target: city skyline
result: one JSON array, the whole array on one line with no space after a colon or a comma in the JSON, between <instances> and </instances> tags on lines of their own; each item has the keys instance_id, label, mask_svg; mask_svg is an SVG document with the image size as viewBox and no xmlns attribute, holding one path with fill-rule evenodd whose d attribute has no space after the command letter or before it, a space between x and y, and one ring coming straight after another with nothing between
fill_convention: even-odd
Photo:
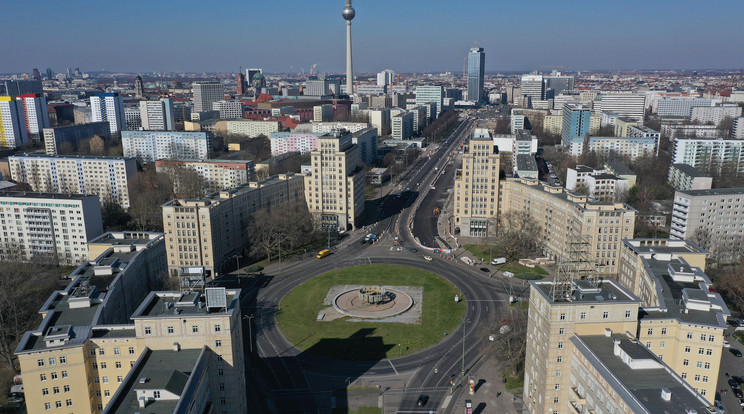
<instances>
[{"instance_id":1,"label":"city skyline","mask_svg":"<svg viewBox=\"0 0 744 414\"><path fill-rule=\"evenodd\" d=\"M354 4L358 17L354 21L354 65L358 73L367 73L389 68L402 72L461 71L469 47L482 46L490 57L486 62L486 72L527 71L553 65L566 65L571 70L740 69L744 62L733 57L744 55L744 46L731 40L744 37L744 29L736 21L744 12L744 4L726 0L717 8L699 8L699 3L662 1L650 3L631 2L606 4L583 1L568 9L556 2L534 1L527 5L474 2L458 10L441 1L395 3L385 0ZM33 68L61 70L67 67L80 67L82 71L161 72L237 72L240 67L261 67L272 73L306 72L316 63L320 72L343 73L345 61L345 26L339 15L343 0L322 0L311 3L290 0L280 5L270 2L246 5L230 0L206 13L198 2L188 0L175 8L169 4L131 2L125 11L107 2L82 1L71 11L51 1L42 7L21 2L4 5L5 22L0 32L15 41L6 44L6 55L12 57L0 63L0 73L29 73ZM29 31L22 26L32 15L42 29ZM118 15L138 10L136 23Z\"/></svg>"}]
</instances>

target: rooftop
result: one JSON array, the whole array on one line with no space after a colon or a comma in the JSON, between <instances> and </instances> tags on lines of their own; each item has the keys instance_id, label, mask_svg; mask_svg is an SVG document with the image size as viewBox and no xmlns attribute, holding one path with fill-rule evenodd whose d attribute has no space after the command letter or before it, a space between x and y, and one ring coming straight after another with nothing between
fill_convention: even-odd
<instances>
[{"instance_id":1,"label":"rooftop","mask_svg":"<svg viewBox=\"0 0 744 414\"><path fill-rule=\"evenodd\" d=\"M629 339L624 335L613 334L608 337L603 335L581 336L574 335L570 340L576 348L606 382L628 406L633 413L667 414L674 413L685 413L689 409L695 409L699 414L706 413L710 403L693 389L642 345ZM672 394L668 402L662 398L662 389L666 389ZM643 362L635 366L634 362ZM626 363L622 357L628 358ZM615 349L616 342L619 349Z\"/></svg>"},{"instance_id":2,"label":"rooftop","mask_svg":"<svg viewBox=\"0 0 744 414\"><path fill-rule=\"evenodd\" d=\"M691 196L713 196L740 195L744 194L744 187L737 188L723 188L711 189L689 190L678 190L677 193L685 194Z\"/></svg>"},{"instance_id":3,"label":"rooftop","mask_svg":"<svg viewBox=\"0 0 744 414\"><path fill-rule=\"evenodd\" d=\"M615 174L619 176L622 175L634 175L636 174L625 165L619 162L605 162L605 168L611 170Z\"/></svg>"},{"instance_id":4,"label":"rooftop","mask_svg":"<svg viewBox=\"0 0 744 414\"><path fill-rule=\"evenodd\" d=\"M69 194L55 193L29 192L23 191L8 191L0 193L0 198L20 198L43 199L75 200L81 200L89 198L98 198L98 195Z\"/></svg>"},{"instance_id":5,"label":"rooftop","mask_svg":"<svg viewBox=\"0 0 744 414\"><path fill-rule=\"evenodd\" d=\"M554 284L554 280L540 281L533 281L529 283L548 301L556 305L583 303L635 302L639 302L638 298L624 288L618 283L612 279L600 279L596 285L587 280L577 280L573 281L572 292L568 301L554 302L551 297L551 290Z\"/></svg>"},{"instance_id":6,"label":"rooftop","mask_svg":"<svg viewBox=\"0 0 744 414\"><path fill-rule=\"evenodd\" d=\"M161 399L148 401L145 408L140 407L138 397L138 391L152 391L156 390L165 391L179 397L183 396L184 391L201 358L207 358L204 349L184 350L152 350L146 349L134 367L127 376L125 382L121 385L105 410L106 413L123 413L146 412L152 414L173 413L180 402L180 398L167 399L166 392L161 393Z\"/></svg>"},{"instance_id":7,"label":"rooftop","mask_svg":"<svg viewBox=\"0 0 744 414\"><path fill-rule=\"evenodd\" d=\"M110 156L86 155L66 155L39 153L25 153L11 156L10 158L44 158L67 159L77 159L100 160L136 160L136 157Z\"/></svg>"},{"instance_id":8,"label":"rooftop","mask_svg":"<svg viewBox=\"0 0 744 414\"><path fill-rule=\"evenodd\" d=\"M690 165L686 164L673 164L673 167L679 170L683 173L689 176L694 177L711 177L707 174L703 173L694 167Z\"/></svg>"},{"instance_id":9,"label":"rooftop","mask_svg":"<svg viewBox=\"0 0 744 414\"><path fill-rule=\"evenodd\" d=\"M224 315L232 313L238 308L239 304L240 289L229 289L225 291L226 308L207 307L207 295L197 292L151 292L138 308L132 315L132 319L145 318L180 318L186 315L191 317L196 316L211 316L220 314Z\"/></svg>"}]
</instances>

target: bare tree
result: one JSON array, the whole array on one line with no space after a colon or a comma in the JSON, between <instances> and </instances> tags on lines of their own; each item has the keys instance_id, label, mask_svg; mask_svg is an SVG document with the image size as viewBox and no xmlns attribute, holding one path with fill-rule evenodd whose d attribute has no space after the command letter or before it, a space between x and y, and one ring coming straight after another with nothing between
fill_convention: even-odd
<instances>
[{"instance_id":1,"label":"bare tree","mask_svg":"<svg viewBox=\"0 0 744 414\"><path fill-rule=\"evenodd\" d=\"M94 135L89 141L89 150L91 155L95 155L102 156L106 154L105 145L104 139L99 135Z\"/></svg>"},{"instance_id":2,"label":"bare tree","mask_svg":"<svg viewBox=\"0 0 744 414\"><path fill-rule=\"evenodd\" d=\"M522 257L525 257L541 253L542 247L542 227L524 211L507 211L499 216L496 227L494 240L495 246L502 250L510 260Z\"/></svg>"},{"instance_id":3,"label":"bare tree","mask_svg":"<svg viewBox=\"0 0 744 414\"><path fill-rule=\"evenodd\" d=\"M480 325L476 331L481 338L481 351L485 354L492 356L505 363L506 367L506 372L509 376L518 377L524 374L526 347L526 337L528 321L528 312L517 307L507 306L498 313L506 318L490 324Z\"/></svg>"},{"instance_id":4,"label":"bare tree","mask_svg":"<svg viewBox=\"0 0 744 414\"><path fill-rule=\"evenodd\" d=\"M132 218L131 224L138 230L162 231L163 227L161 205L173 198L173 188L172 184L166 175L156 173L154 168L150 168L135 175L129 182L130 194L130 207L128 211Z\"/></svg>"}]
</instances>

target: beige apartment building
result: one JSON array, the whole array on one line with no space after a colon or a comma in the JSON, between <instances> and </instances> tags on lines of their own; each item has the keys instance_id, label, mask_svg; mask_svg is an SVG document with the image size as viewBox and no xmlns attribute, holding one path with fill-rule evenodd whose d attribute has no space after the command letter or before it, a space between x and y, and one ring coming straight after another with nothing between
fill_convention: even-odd
<instances>
[{"instance_id":1,"label":"beige apartment building","mask_svg":"<svg viewBox=\"0 0 744 414\"><path fill-rule=\"evenodd\" d=\"M205 180L210 190L215 191L232 188L249 182L255 180L255 167L253 162L248 160L157 160L155 163L157 173L170 174L172 179L177 175L173 172L179 168L185 168L195 172Z\"/></svg>"},{"instance_id":2,"label":"beige apartment building","mask_svg":"<svg viewBox=\"0 0 744 414\"><path fill-rule=\"evenodd\" d=\"M524 389L524 400L530 413L577 413L569 408L571 381L573 346L571 339L574 335L603 335L606 329L622 333L628 332L635 333L640 302L638 298L611 279L606 279L600 284L596 285L586 280L573 281L571 300L555 301L552 297L553 281L531 281L525 366Z\"/></svg>"},{"instance_id":3,"label":"beige apartment building","mask_svg":"<svg viewBox=\"0 0 744 414\"><path fill-rule=\"evenodd\" d=\"M211 292L218 301L205 300L204 292L150 292L166 272L163 233L106 233L91 244L91 255L105 248L101 255L80 266L70 275L72 282L63 290L54 292L40 310L43 320L39 328L24 335L16 350L24 380L28 413L40 413L52 410L79 413L123 412L159 412L156 407L198 396L221 412L246 412L242 332L238 290ZM168 360L167 365L142 377L142 370L157 360ZM184 376L197 378L191 382L201 384L197 393L187 392ZM124 403L131 399L137 406L143 397L142 405L133 411ZM131 388L132 383L138 384L137 391ZM151 387L160 393L146 391Z\"/></svg>"},{"instance_id":4,"label":"beige apartment building","mask_svg":"<svg viewBox=\"0 0 744 414\"><path fill-rule=\"evenodd\" d=\"M37 154L11 155L8 159L11 179L29 184L33 191L42 192L72 194L89 194L98 195L102 204L113 202L125 208L129 207L130 203L128 182L137 172L136 158L132 157L65 155Z\"/></svg>"},{"instance_id":5,"label":"beige apartment building","mask_svg":"<svg viewBox=\"0 0 744 414\"><path fill-rule=\"evenodd\" d=\"M303 203L304 177L290 174L281 174L261 181L252 182L210 194L200 199L174 199L164 204L162 208L164 231L166 235L166 247L169 273L173 276L177 275L181 267L190 266L203 266L210 277L221 273L228 260L234 260L249 243L249 226L252 215L258 211Z\"/></svg>"},{"instance_id":6,"label":"beige apartment building","mask_svg":"<svg viewBox=\"0 0 744 414\"><path fill-rule=\"evenodd\" d=\"M534 179L519 178L521 179L507 179L501 183L501 201L499 215L511 211L526 213L543 228L543 252L551 258L560 258L568 249L568 244L587 241L590 255L595 259L598 273L602 275L614 275L618 272L622 240L633 236L636 210L624 203L600 202L591 201L585 196L574 195L562 188L548 186Z\"/></svg>"},{"instance_id":7,"label":"beige apartment building","mask_svg":"<svg viewBox=\"0 0 744 414\"><path fill-rule=\"evenodd\" d=\"M499 186L500 158L498 146L488 134L477 134L472 137L463 148L462 159L462 167L456 171L454 187L455 228L459 229L461 235L472 237L485 237L489 235L489 226L494 227L499 208Z\"/></svg>"},{"instance_id":8,"label":"beige apartment building","mask_svg":"<svg viewBox=\"0 0 744 414\"><path fill-rule=\"evenodd\" d=\"M623 241L622 260L618 280L641 299L643 312L639 321L638 340L662 360L698 392L712 401L716 388L723 349L724 332L729 311L719 294L711 292L712 283L704 272L708 253L689 241L668 239L633 239Z\"/></svg>"},{"instance_id":9,"label":"beige apartment building","mask_svg":"<svg viewBox=\"0 0 744 414\"><path fill-rule=\"evenodd\" d=\"M364 207L364 185L365 173L361 163L359 146L353 143L352 133L345 130L338 130L318 137L317 150L311 152L311 173L305 175L305 196L309 212L320 217L323 228L335 230L348 230L356 228L356 220L363 211Z\"/></svg>"}]
</instances>

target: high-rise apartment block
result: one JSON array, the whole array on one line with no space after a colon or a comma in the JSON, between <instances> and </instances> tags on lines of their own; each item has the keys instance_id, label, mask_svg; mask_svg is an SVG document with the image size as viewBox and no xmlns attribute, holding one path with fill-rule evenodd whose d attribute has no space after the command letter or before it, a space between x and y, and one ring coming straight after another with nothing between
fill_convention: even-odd
<instances>
[{"instance_id":1,"label":"high-rise apartment block","mask_svg":"<svg viewBox=\"0 0 744 414\"><path fill-rule=\"evenodd\" d=\"M656 108L656 111L659 117L666 118L690 118L693 107L701 106L704 107L710 107L712 103L711 99L703 98L666 98L658 101Z\"/></svg>"},{"instance_id":2,"label":"high-rise apartment block","mask_svg":"<svg viewBox=\"0 0 744 414\"><path fill-rule=\"evenodd\" d=\"M381 136L389 135L391 130L391 116L389 108L383 108L379 109L370 109L366 111L369 117L369 126L376 128Z\"/></svg>"},{"instance_id":3,"label":"high-rise apartment block","mask_svg":"<svg viewBox=\"0 0 744 414\"><path fill-rule=\"evenodd\" d=\"M291 152L298 152L302 154L306 154L316 150L318 137L324 134L321 132L303 133L297 132L273 132L270 137L272 156L276 156Z\"/></svg>"},{"instance_id":4,"label":"high-rise apartment block","mask_svg":"<svg viewBox=\"0 0 744 414\"><path fill-rule=\"evenodd\" d=\"M353 143L353 138L350 132L341 130L318 137L318 150L311 152L311 163L312 173L305 175L305 196L309 212L320 216L323 228L338 230L347 230L356 228L356 220L363 211L364 207L364 184L365 174L360 162L359 146Z\"/></svg>"},{"instance_id":5,"label":"high-rise apartment block","mask_svg":"<svg viewBox=\"0 0 744 414\"><path fill-rule=\"evenodd\" d=\"M28 94L35 94L44 95L43 86L41 80L37 80L4 80L5 90L5 94L8 96L18 96Z\"/></svg>"},{"instance_id":6,"label":"high-rise apartment block","mask_svg":"<svg viewBox=\"0 0 744 414\"><path fill-rule=\"evenodd\" d=\"M337 95L341 94L341 82L337 79L331 79L325 78L318 80L310 80L306 81L306 86L304 91L304 95L313 96L320 96Z\"/></svg>"},{"instance_id":7,"label":"high-rise apartment block","mask_svg":"<svg viewBox=\"0 0 744 414\"><path fill-rule=\"evenodd\" d=\"M605 157L618 156L627 156L632 161L639 157L658 155L659 146L658 138L611 137L601 137L593 136L585 139L585 145L579 146L572 144L570 154L576 156L581 155L586 148L589 151L604 155Z\"/></svg>"},{"instance_id":8,"label":"high-rise apartment block","mask_svg":"<svg viewBox=\"0 0 744 414\"><path fill-rule=\"evenodd\" d=\"M194 103L193 112L203 112L212 110L213 103L224 99L224 86L219 81L199 81L193 82L192 87L193 99Z\"/></svg>"},{"instance_id":9,"label":"high-rise apartment block","mask_svg":"<svg viewBox=\"0 0 744 414\"><path fill-rule=\"evenodd\" d=\"M565 103L563 109L562 131L561 135L563 146L569 148L572 153L579 151L579 147L583 147L584 143L584 139L589 133L590 127L591 109L581 104L575 103Z\"/></svg>"},{"instance_id":10,"label":"high-rise apartment block","mask_svg":"<svg viewBox=\"0 0 744 414\"><path fill-rule=\"evenodd\" d=\"M172 98L164 98L157 101L141 101L139 105L141 120L141 125L144 130L155 131L170 131L175 130L175 116L173 102Z\"/></svg>"},{"instance_id":11,"label":"high-rise apartment block","mask_svg":"<svg viewBox=\"0 0 744 414\"><path fill-rule=\"evenodd\" d=\"M124 107L125 130L142 130L142 114L139 107Z\"/></svg>"},{"instance_id":12,"label":"high-rise apartment block","mask_svg":"<svg viewBox=\"0 0 744 414\"><path fill-rule=\"evenodd\" d=\"M264 210L302 205L304 185L302 176L280 174L262 181L249 183L214 193L200 199L176 199L165 203L162 207L164 230L166 234L166 245L169 273L176 276L182 266L202 266L209 276L220 275L230 259L239 254L249 245L249 227L254 213Z\"/></svg>"},{"instance_id":13,"label":"high-rise apartment block","mask_svg":"<svg viewBox=\"0 0 744 414\"><path fill-rule=\"evenodd\" d=\"M178 174L171 174L175 169L184 168L194 171L205 180L210 191L218 191L239 186L255 179L255 167L253 162L248 160L229 160L157 160L155 164L157 172L171 175L175 177Z\"/></svg>"},{"instance_id":14,"label":"high-rise apartment block","mask_svg":"<svg viewBox=\"0 0 744 414\"><path fill-rule=\"evenodd\" d=\"M352 133L352 142L359 147L359 154L360 160L368 166L371 166L377 158L378 146L378 133L376 128L366 128Z\"/></svg>"},{"instance_id":15,"label":"high-rise apartment block","mask_svg":"<svg viewBox=\"0 0 744 414\"><path fill-rule=\"evenodd\" d=\"M691 111L691 118L693 122L698 122L702 124L706 124L711 123L717 126L726 118L737 118L742 116L742 107L732 104L723 106L699 107L693 107Z\"/></svg>"},{"instance_id":16,"label":"high-rise apartment block","mask_svg":"<svg viewBox=\"0 0 744 414\"><path fill-rule=\"evenodd\" d=\"M428 85L421 85L416 87L416 105L424 105L428 103L436 103L436 113L428 113L430 123L441 114L443 105L444 93L444 89L442 86Z\"/></svg>"},{"instance_id":17,"label":"high-rise apartment block","mask_svg":"<svg viewBox=\"0 0 744 414\"><path fill-rule=\"evenodd\" d=\"M734 120L732 130L732 138L737 139L744 139L744 117L739 117L735 119Z\"/></svg>"},{"instance_id":18,"label":"high-rise apartment block","mask_svg":"<svg viewBox=\"0 0 744 414\"><path fill-rule=\"evenodd\" d=\"M744 237L744 188L722 188L718 189L688 190L675 192L670 231L670 238L685 240L696 240L701 243L705 242L703 247L711 251L720 262L728 262L737 260L740 255L742 241Z\"/></svg>"},{"instance_id":19,"label":"high-rise apartment block","mask_svg":"<svg viewBox=\"0 0 744 414\"><path fill-rule=\"evenodd\" d=\"M126 118L124 108L124 99L117 93L104 93L90 98L92 118L92 122L100 122L105 121L109 123L110 131L113 134L117 134L126 128Z\"/></svg>"},{"instance_id":20,"label":"high-rise apartment block","mask_svg":"<svg viewBox=\"0 0 744 414\"><path fill-rule=\"evenodd\" d=\"M242 135L248 137L256 137L260 135L270 136L271 133L279 131L280 127L280 121L245 120L237 120L219 121L225 123L225 132L228 134Z\"/></svg>"},{"instance_id":21,"label":"high-rise apartment block","mask_svg":"<svg viewBox=\"0 0 744 414\"><path fill-rule=\"evenodd\" d=\"M612 112L616 113L621 117L627 117L639 121L644 121L646 103L644 94L627 92L604 91L595 99L595 111L600 110L603 112Z\"/></svg>"},{"instance_id":22,"label":"high-rise apartment block","mask_svg":"<svg viewBox=\"0 0 744 414\"><path fill-rule=\"evenodd\" d=\"M25 122L27 131L31 139L35 141L40 141L42 130L50 126L49 116L48 111L46 98L40 94L25 94L17 96L17 99L21 100L23 105Z\"/></svg>"},{"instance_id":23,"label":"high-rise apartment block","mask_svg":"<svg viewBox=\"0 0 744 414\"><path fill-rule=\"evenodd\" d=\"M677 190L693 190L708 189L712 188L712 177L687 164L671 164L668 175L668 183Z\"/></svg>"},{"instance_id":24,"label":"high-rise apartment block","mask_svg":"<svg viewBox=\"0 0 744 414\"><path fill-rule=\"evenodd\" d=\"M479 47L471 48L467 56L467 85L468 101L481 102L485 97L484 91L485 57L484 49Z\"/></svg>"},{"instance_id":25,"label":"high-rise apartment block","mask_svg":"<svg viewBox=\"0 0 744 414\"><path fill-rule=\"evenodd\" d=\"M332 104L322 104L324 105L313 106L313 122L329 122L333 120L334 109Z\"/></svg>"},{"instance_id":26,"label":"high-rise apartment block","mask_svg":"<svg viewBox=\"0 0 744 414\"><path fill-rule=\"evenodd\" d=\"M574 77L562 75L555 72L549 75L543 77L545 86L545 90L552 89L554 96L564 92L568 92L573 91L574 87Z\"/></svg>"},{"instance_id":27,"label":"high-rise apartment block","mask_svg":"<svg viewBox=\"0 0 744 414\"><path fill-rule=\"evenodd\" d=\"M121 136L124 157L136 157L145 162L153 162L160 159L207 159L212 157L213 151L212 133L203 132L147 131L123 131Z\"/></svg>"},{"instance_id":28,"label":"high-rise apartment block","mask_svg":"<svg viewBox=\"0 0 744 414\"><path fill-rule=\"evenodd\" d=\"M392 134L393 139L398 140L405 140L410 139L413 135L413 113L406 111L395 115L391 118Z\"/></svg>"},{"instance_id":29,"label":"high-rise apartment block","mask_svg":"<svg viewBox=\"0 0 744 414\"><path fill-rule=\"evenodd\" d=\"M244 117L245 113L245 104L241 101L234 101L220 100L212 104L212 110L219 111L219 119L240 119Z\"/></svg>"},{"instance_id":30,"label":"high-rise apartment block","mask_svg":"<svg viewBox=\"0 0 744 414\"><path fill-rule=\"evenodd\" d=\"M22 101L12 96L0 96L0 148L16 148L21 146L29 141L28 133L24 116L24 110Z\"/></svg>"},{"instance_id":31,"label":"high-rise apartment block","mask_svg":"<svg viewBox=\"0 0 744 414\"><path fill-rule=\"evenodd\" d=\"M454 187L455 207L455 226L459 228L461 235L475 237L485 237L495 230L495 220L497 216L499 207L499 180L500 158L498 147L487 133L480 135L473 136L463 149L462 160L462 168L456 171Z\"/></svg>"},{"instance_id":32,"label":"high-rise apartment block","mask_svg":"<svg viewBox=\"0 0 744 414\"><path fill-rule=\"evenodd\" d=\"M43 136L46 155L56 155L64 143L69 143L69 150L73 152L77 151L78 145L82 140L98 135L106 139L111 137L110 128L108 122L97 122L91 123L43 129Z\"/></svg>"},{"instance_id":33,"label":"high-rise apartment block","mask_svg":"<svg viewBox=\"0 0 744 414\"><path fill-rule=\"evenodd\" d=\"M687 164L704 171L710 170L715 171L719 171L725 167L738 173L744 172L744 140L734 139L712 138L679 138L674 141L674 149L672 158L672 162L678 164Z\"/></svg>"},{"instance_id":34,"label":"high-rise apartment block","mask_svg":"<svg viewBox=\"0 0 744 414\"><path fill-rule=\"evenodd\" d=\"M4 260L14 259L25 260L39 260L66 265L76 265L87 258L86 242L100 235L103 231L101 211L101 205L97 196L91 195L69 195L54 193L2 192L0 196L0 222L8 227L0 239L0 257Z\"/></svg>"},{"instance_id":35,"label":"high-rise apartment block","mask_svg":"<svg viewBox=\"0 0 744 414\"><path fill-rule=\"evenodd\" d=\"M312 133L326 134L336 130L344 129L353 133L369 128L369 124L362 122L312 122Z\"/></svg>"},{"instance_id":36,"label":"high-rise apartment block","mask_svg":"<svg viewBox=\"0 0 744 414\"><path fill-rule=\"evenodd\" d=\"M377 85L382 86L392 85L395 80L395 72L390 69L386 69L381 72L377 73Z\"/></svg>"},{"instance_id":37,"label":"high-rise apartment block","mask_svg":"<svg viewBox=\"0 0 744 414\"><path fill-rule=\"evenodd\" d=\"M559 259L565 255L570 244L584 241L588 244L586 248L589 255L595 262L597 272L602 275L615 274L618 269L622 240L633 236L635 222L636 210L624 203L602 202L591 201L585 196L574 195L562 188L546 186L536 180L528 179L506 179L502 184L502 199L500 203L499 215L509 212L525 213L542 228L543 251L546 256Z\"/></svg>"},{"instance_id":38,"label":"high-rise apartment block","mask_svg":"<svg viewBox=\"0 0 744 414\"><path fill-rule=\"evenodd\" d=\"M33 191L54 193L98 195L101 204L114 203L126 208L130 206L128 182L137 172L136 159L132 157L64 155L29 154L11 156L8 158L12 179L21 182L28 183Z\"/></svg>"}]
</instances>

